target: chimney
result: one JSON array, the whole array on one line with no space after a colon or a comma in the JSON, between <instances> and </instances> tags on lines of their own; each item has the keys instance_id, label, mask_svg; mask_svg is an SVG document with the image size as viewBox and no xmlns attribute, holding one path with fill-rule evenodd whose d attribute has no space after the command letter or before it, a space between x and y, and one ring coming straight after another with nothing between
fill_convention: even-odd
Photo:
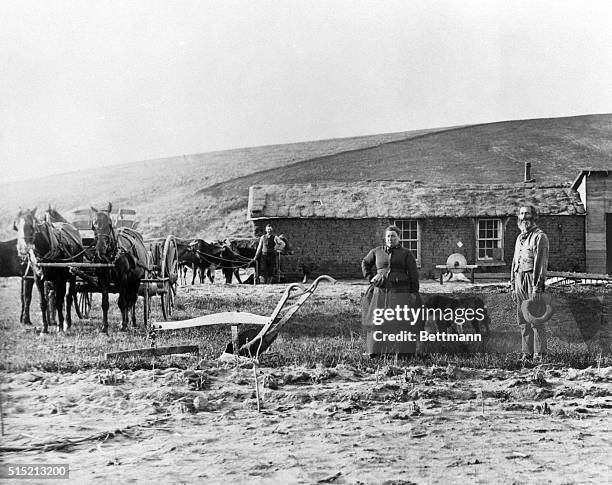
<instances>
[{"instance_id":1,"label":"chimney","mask_svg":"<svg viewBox=\"0 0 612 485\"><path fill-rule=\"evenodd\" d=\"M531 177L531 162L525 162L524 165L524 183L531 183L536 182L534 181L536 180Z\"/></svg>"}]
</instances>

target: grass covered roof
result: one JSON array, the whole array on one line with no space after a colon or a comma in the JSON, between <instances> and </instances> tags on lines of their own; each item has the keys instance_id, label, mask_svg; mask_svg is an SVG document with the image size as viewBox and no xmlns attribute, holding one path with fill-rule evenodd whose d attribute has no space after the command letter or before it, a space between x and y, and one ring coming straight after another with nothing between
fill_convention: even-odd
<instances>
[{"instance_id":1,"label":"grass covered roof","mask_svg":"<svg viewBox=\"0 0 612 485\"><path fill-rule=\"evenodd\" d=\"M544 185L520 183L504 184L432 184L410 181L375 181L369 182L301 184L285 185L262 185L252 186L249 193L248 214L251 219L272 218L339 218L344 219L389 218L474 217L495 217L515 215L519 206L528 204L536 206L542 215L573 215L586 213L578 193L568 185Z\"/></svg>"}]
</instances>

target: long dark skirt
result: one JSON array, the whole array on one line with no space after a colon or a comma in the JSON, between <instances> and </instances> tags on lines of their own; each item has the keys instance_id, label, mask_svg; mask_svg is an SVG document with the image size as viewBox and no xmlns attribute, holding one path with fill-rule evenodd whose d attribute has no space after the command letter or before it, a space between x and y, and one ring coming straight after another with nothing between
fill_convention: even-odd
<instances>
[{"instance_id":1,"label":"long dark skirt","mask_svg":"<svg viewBox=\"0 0 612 485\"><path fill-rule=\"evenodd\" d=\"M406 288L381 288L370 285L362 299L362 326L366 335L366 352L371 355L386 354L412 354L416 353L419 332L423 327L422 318L415 319L413 314L405 308L421 309L421 299L419 293L409 293ZM393 309L393 316L383 313L388 309ZM399 307L399 316L396 312Z\"/></svg>"}]
</instances>

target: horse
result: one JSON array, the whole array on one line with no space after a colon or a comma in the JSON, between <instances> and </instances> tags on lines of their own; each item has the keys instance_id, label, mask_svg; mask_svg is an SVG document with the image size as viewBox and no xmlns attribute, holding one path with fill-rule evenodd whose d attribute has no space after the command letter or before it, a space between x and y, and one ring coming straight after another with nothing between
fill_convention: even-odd
<instances>
[{"instance_id":1,"label":"horse","mask_svg":"<svg viewBox=\"0 0 612 485\"><path fill-rule=\"evenodd\" d=\"M200 239L195 239L191 240L181 240L177 241L179 264L183 266L183 274L186 275L186 268L189 264L192 269L192 279L191 284L194 284L196 275L199 271L200 277L200 283L204 283L204 277L207 276L212 285L214 282L214 273L217 267L221 265L225 249L223 245L218 243L210 243Z\"/></svg>"},{"instance_id":2,"label":"horse","mask_svg":"<svg viewBox=\"0 0 612 485\"><path fill-rule=\"evenodd\" d=\"M226 282L231 283L232 279L232 275L236 277L238 283L242 283L239 273L239 269L251 267L255 268L257 273L257 266L254 260L259 242L259 238L225 238L224 245L228 247L231 252L225 254L224 259L231 261L227 264L227 268L231 268L229 272L224 271ZM275 235L275 241L278 252L282 255L290 255L294 253L285 234ZM256 273L255 278L257 280L259 275Z\"/></svg>"},{"instance_id":3,"label":"horse","mask_svg":"<svg viewBox=\"0 0 612 485\"><path fill-rule=\"evenodd\" d=\"M223 242L224 246L229 250L225 252L226 258L225 266L223 272L227 283L231 283L234 275L239 284L243 283L240 277L239 270L241 268L256 267L254 260L257 248L258 239L244 239L226 238Z\"/></svg>"},{"instance_id":4,"label":"horse","mask_svg":"<svg viewBox=\"0 0 612 485\"><path fill-rule=\"evenodd\" d=\"M182 286L186 285L186 278L187 272L189 268L189 265L183 262L179 261L178 268L179 280L179 284ZM178 243L177 246L178 248Z\"/></svg>"},{"instance_id":5,"label":"horse","mask_svg":"<svg viewBox=\"0 0 612 485\"><path fill-rule=\"evenodd\" d=\"M24 268L22 268L22 262L19 257L19 254L17 250L17 239L13 239L8 241L0 241L0 277L22 276Z\"/></svg>"},{"instance_id":6,"label":"horse","mask_svg":"<svg viewBox=\"0 0 612 485\"><path fill-rule=\"evenodd\" d=\"M49 323L55 325L55 310L56 306L55 302L56 298L56 295L51 285L46 284L45 289L45 294L47 299L47 303ZM48 207L43 216L43 221L54 223L68 223L68 221L53 207L49 204ZM77 302L73 302L76 306Z\"/></svg>"},{"instance_id":7,"label":"horse","mask_svg":"<svg viewBox=\"0 0 612 485\"><path fill-rule=\"evenodd\" d=\"M103 318L101 332L107 334L108 330L109 289L112 283L119 292L118 304L122 315L121 331L126 331L130 315L131 313L132 326L137 327L135 308L141 281L144 277L147 269L147 251L141 235L137 232L127 227L120 227L115 231L110 214L113 206L109 203L108 209L103 212L91 207L94 214L94 228L95 258L96 262L112 263L114 266L108 270L104 269L99 272L98 284L102 294L102 302Z\"/></svg>"},{"instance_id":8,"label":"horse","mask_svg":"<svg viewBox=\"0 0 612 485\"><path fill-rule=\"evenodd\" d=\"M200 267L201 271L208 271L220 268L224 276L226 285L232 283L232 276L236 274L238 281L241 282L238 272L238 268L247 266L250 262L241 257L240 255L233 251L231 244L226 241L221 240L211 243L201 240L194 240L192 243L193 250L201 260Z\"/></svg>"},{"instance_id":9,"label":"horse","mask_svg":"<svg viewBox=\"0 0 612 485\"><path fill-rule=\"evenodd\" d=\"M67 331L71 325L71 306L76 297L76 278L67 268L63 267L41 269L36 265L40 262L62 262L66 261L77 262L82 260L83 247L81 238L77 229L69 223L61 222L53 223L46 220L41 222L36 217L35 210L23 210L18 213L17 220L13 227L18 231L17 248L19 255L28 255L30 263L34 269L35 281L39 291L43 325L42 333L48 333L48 324L52 316L47 314L49 306L45 293L45 283L51 283L55 297L55 307L59 320L58 331ZM63 313L64 298L66 302L66 319ZM68 282L69 290L66 295L66 286ZM29 308L29 300L25 307ZM48 219L51 220L53 216L49 215Z\"/></svg>"},{"instance_id":10,"label":"horse","mask_svg":"<svg viewBox=\"0 0 612 485\"><path fill-rule=\"evenodd\" d=\"M30 312L30 307L33 287L38 275L34 269L28 249L27 244L23 244L18 248L18 239L1 243L1 256L2 262L0 265L4 276L21 276L21 285L20 298L21 302L20 323L27 325L31 325ZM50 323L55 323L55 309L54 298L47 298L52 291L45 288L46 282L42 281L36 285L40 295L41 308L46 318L48 317ZM52 223L61 222L67 222L59 212L50 206L42 217L47 221ZM15 221L13 228L17 231L17 225ZM36 208L30 212L35 216ZM47 302L45 307L43 299Z\"/></svg>"},{"instance_id":11,"label":"horse","mask_svg":"<svg viewBox=\"0 0 612 485\"><path fill-rule=\"evenodd\" d=\"M179 272L181 279L181 284L186 286L187 282L187 273L189 269L191 269L193 278L192 279L192 285L194 282L194 278L197 276L199 279L200 285L204 283L207 277L211 284L214 284L216 267L215 265L209 265L205 268L199 267L196 263L188 264L183 262L182 264L179 264Z\"/></svg>"},{"instance_id":12,"label":"horse","mask_svg":"<svg viewBox=\"0 0 612 485\"><path fill-rule=\"evenodd\" d=\"M214 276L215 266L204 261L198 252L207 251L206 242L200 239L176 239L178 255L179 271L186 285L186 275L188 267L192 269L192 279L191 284L194 284L196 276L199 271L200 283L203 283L206 275L213 284L214 282Z\"/></svg>"},{"instance_id":13,"label":"horse","mask_svg":"<svg viewBox=\"0 0 612 485\"><path fill-rule=\"evenodd\" d=\"M0 277L21 277L21 302L20 323L31 325L30 314L30 306L34 281L34 275L31 267L28 263L27 254L25 258L20 257L17 247L17 239L13 239L8 241L0 241Z\"/></svg>"}]
</instances>

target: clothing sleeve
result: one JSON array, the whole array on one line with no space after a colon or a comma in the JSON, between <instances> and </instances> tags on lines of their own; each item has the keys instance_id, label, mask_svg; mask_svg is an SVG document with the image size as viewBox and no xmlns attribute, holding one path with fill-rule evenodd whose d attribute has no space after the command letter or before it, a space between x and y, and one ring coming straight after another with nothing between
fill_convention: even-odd
<instances>
[{"instance_id":1,"label":"clothing sleeve","mask_svg":"<svg viewBox=\"0 0 612 485\"><path fill-rule=\"evenodd\" d=\"M376 272L376 260L375 251L373 248L363 259L361 264L363 276L369 281L375 276Z\"/></svg>"},{"instance_id":2,"label":"clothing sleeve","mask_svg":"<svg viewBox=\"0 0 612 485\"><path fill-rule=\"evenodd\" d=\"M409 293L418 293L420 288L419 283L419 275L417 266L416 261L414 257L410 251L407 251L406 264L406 269L408 277L409 283Z\"/></svg>"},{"instance_id":3,"label":"clothing sleeve","mask_svg":"<svg viewBox=\"0 0 612 485\"><path fill-rule=\"evenodd\" d=\"M534 250L533 285L535 289L544 290L546 278L548 260L549 256L549 241L547 235L543 232L538 235L536 242L536 246Z\"/></svg>"}]
</instances>

